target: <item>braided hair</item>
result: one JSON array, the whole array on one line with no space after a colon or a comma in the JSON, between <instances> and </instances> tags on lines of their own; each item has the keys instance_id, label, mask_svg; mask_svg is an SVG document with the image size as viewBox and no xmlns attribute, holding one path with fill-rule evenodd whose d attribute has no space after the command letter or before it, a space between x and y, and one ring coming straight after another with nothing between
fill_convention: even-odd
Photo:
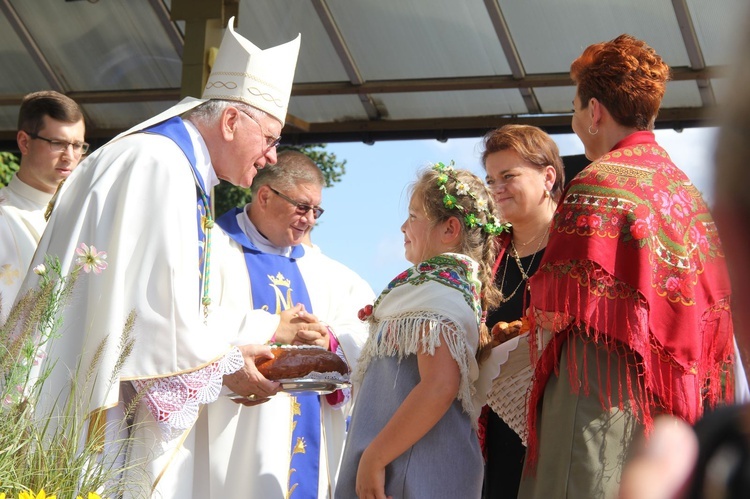
<instances>
[{"instance_id":1,"label":"braided hair","mask_svg":"<svg viewBox=\"0 0 750 499\"><path fill-rule=\"evenodd\" d=\"M454 217L458 219L461 225L460 243L454 251L468 255L479 264L478 278L481 284L481 306L484 311L500 305L501 291L494 285L492 268L497 254L496 235L499 228L495 218L495 206L493 198L483 181L468 170L449 168L451 175L447 175L437 166L422 171L412 187L412 197L422 208L426 217L433 226ZM482 360L489 355L491 334L483 320L480 326L478 360ZM445 199L448 195L454 197L455 205L448 207ZM457 209L456 204L462 209Z\"/></svg>"}]
</instances>

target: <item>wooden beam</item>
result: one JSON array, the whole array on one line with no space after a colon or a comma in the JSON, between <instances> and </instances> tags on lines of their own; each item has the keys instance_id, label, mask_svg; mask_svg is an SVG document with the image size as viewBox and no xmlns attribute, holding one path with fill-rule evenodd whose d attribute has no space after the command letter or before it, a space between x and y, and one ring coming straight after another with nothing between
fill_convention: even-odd
<instances>
[{"instance_id":1,"label":"wooden beam","mask_svg":"<svg viewBox=\"0 0 750 499\"><path fill-rule=\"evenodd\" d=\"M529 74L521 79L517 79L510 75L444 78L389 80L371 80L359 85L353 85L348 82L299 83L294 85L292 89L292 96L335 95L394 93L404 93L442 91L458 91L475 90L573 86L569 73ZM672 68L672 80L677 81L685 81L724 77L727 73L727 68L723 66L713 66L698 70L682 67Z\"/></svg>"},{"instance_id":2,"label":"wooden beam","mask_svg":"<svg viewBox=\"0 0 750 499\"><path fill-rule=\"evenodd\" d=\"M283 143L314 143L360 141L368 143L379 140L398 140L431 138L443 140L448 138L480 136L492 129L508 124L527 124L541 127L551 133L571 133L571 115L567 113L554 115L502 115L453 118L403 120L359 121L318 123L310 123L309 131L301 133L290 130L285 130ZM699 126L716 126L717 108L676 108L661 110L656 121L656 127L680 129Z\"/></svg>"},{"instance_id":3,"label":"wooden beam","mask_svg":"<svg viewBox=\"0 0 750 499\"><path fill-rule=\"evenodd\" d=\"M551 126L570 125L571 113L550 115L496 115L472 117L403 120L357 121L317 123L310 123L309 133L330 133L347 132L415 130L443 130L471 128L489 128L501 126L508 123L519 123L534 124L538 126ZM661 110L657 118L657 122L692 121L709 121L715 118L715 111L702 108L676 108Z\"/></svg>"},{"instance_id":4,"label":"wooden beam","mask_svg":"<svg viewBox=\"0 0 750 499\"><path fill-rule=\"evenodd\" d=\"M282 131L282 135L288 131L292 131L295 132L299 131L304 132L309 132L310 128L310 123L300 118L290 114L287 114L284 128Z\"/></svg>"},{"instance_id":5,"label":"wooden beam","mask_svg":"<svg viewBox=\"0 0 750 499\"><path fill-rule=\"evenodd\" d=\"M172 0L171 19L185 21L185 41L183 59L181 97L190 96L197 97L201 96L210 72L208 65L208 53L210 48L220 46L222 34L229 17L238 13L238 0Z\"/></svg>"},{"instance_id":6,"label":"wooden beam","mask_svg":"<svg viewBox=\"0 0 750 499\"><path fill-rule=\"evenodd\" d=\"M476 90L568 86L574 85L566 73L530 75L520 81L508 76L494 76L480 77L370 81L357 86L347 82L299 83L293 85L292 96L345 95L364 93L408 93L438 91L463 91ZM108 103L180 100L180 88L157 89L69 92L68 96L81 103ZM673 81L681 81L699 80L724 77L727 72L726 66L715 66L696 71L686 68L673 68ZM24 94L0 94L0 105L18 105ZM202 86L198 93L202 93Z\"/></svg>"},{"instance_id":7,"label":"wooden beam","mask_svg":"<svg viewBox=\"0 0 750 499\"><path fill-rule=\"evenodd\" d=\"M211 19L221 19L223 14L224 0L172 0L170 12L173 20L193 21Z\"/></svg>"},{"instance_id":8,"label":"wooden beam","mask_svg":"<svg viewBox=\"0 0 750 499\"><path fill-rule=\"evenodd\" d=\"M571 114L541 116L527 115L520 116L504 115L457 118L408 120L390 120L323 123L311 123L305 128L296 128L290 121L284 129L282 135L282 145L339 142L360 142L371 143L384 140L430 139L443 140L464 137L480 137L489 130L508 124L528 124L538 126L550 133L571 133ZM718 108L678 108L661 110L656 122L656 127L678 129L702 126L716 126ZM87 139L94 147L98 147L122 131L121 129L87 129ZM16 151L15 131L0 132L0 150Z\"/></svg>"}]
</instances>

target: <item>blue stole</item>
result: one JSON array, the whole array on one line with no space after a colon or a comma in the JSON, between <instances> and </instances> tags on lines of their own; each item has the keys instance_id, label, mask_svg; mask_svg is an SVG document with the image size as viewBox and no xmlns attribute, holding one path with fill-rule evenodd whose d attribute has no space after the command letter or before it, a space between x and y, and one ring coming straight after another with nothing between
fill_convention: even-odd
<instances>
[{"instance_id":1,"label":"blue stole","mask_svg":"<svg viewBox=\"0 0 750 499\"><path fill-rule=\"evenodd\" d=\"M298 303L302 303L307 311L313 312L307 290L295 259L304 255L304 249L299 245L293 248L290 257L264 253L253 244L240 228L236 216L242 212L242 208L234 208L217 219L217 223L235 241L242 246L251 285L251 291L254 307L278 314ZM319 396L315 394L300 394L292 398L292 424L291 455L288 488L285 497L296 499L317 499L318 495L320 444L321 446L321 409Z\"/></svg>"},{"instance_id":2,"label":"blue stole","mask_svg":"<svg viewBox=\"0 0 750 499\"><path fill-rule=\"evenodd\" d=\"M198 248L199 260L199 290L204 290L204 276L208 274L207 270L208 262L204 248L206 244L206 224L210 217L210 197L205 188L204 182L196 167L196 159L192 141L181 117L174 117L170 119L143 130L143 132L161 135L171 139L182 150L189 162L196 182L197 208L197 219L199 242Z\"/></svg>"}]
</instances>

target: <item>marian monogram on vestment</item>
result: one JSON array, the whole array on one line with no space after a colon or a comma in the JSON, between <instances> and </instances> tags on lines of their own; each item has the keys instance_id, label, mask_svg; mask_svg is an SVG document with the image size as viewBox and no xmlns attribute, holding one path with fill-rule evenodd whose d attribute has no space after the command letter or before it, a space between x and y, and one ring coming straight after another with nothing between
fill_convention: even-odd
<instances>
[{"instance_id":1,"label":"marian monogram on vestment","mask_svg":"<svg viewBox=\"0 0 750 499\"><path fill-rule=\"evenodd\" d=\"M279 314L283 311L293 307L291 281L283 276L282 272L278 272L275 276L271 275L267 275L270 282L269 284L274 291L275 298L275 309L272 313ZM263 305L263 309L267 311L269 310L269 305Z\"/></svg>"}]
</instances>

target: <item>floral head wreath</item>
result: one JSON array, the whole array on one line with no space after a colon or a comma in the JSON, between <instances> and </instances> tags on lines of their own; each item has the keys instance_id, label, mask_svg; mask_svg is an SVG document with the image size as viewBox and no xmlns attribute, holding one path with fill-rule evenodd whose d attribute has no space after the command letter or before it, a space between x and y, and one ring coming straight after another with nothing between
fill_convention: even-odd
<instances>
[{"instance_id":1,"label":"floral head wreath","mask_svg":"<svg viewBox=\"0 0 750 499\"><path fill-rule=\"evenodd\" d=\"M439 173L437 180L438 186L443 193L443 203L446 208L458 210L464 216L464 221L469 228L479 227L486 233L492 236L498 235L504 231L508 230L507 224L501 224L493 214L488 209L488 204L486 199L478 198L475 193L470 190L468 185L458 179L453 162L449 165L439 162L432 166L432 169ZM456 194L461 195L468 196L474 200L479 213L472 212L460 204L455 196L449 193L446 185L449 179L453 179L456 184ZM479 217L484 213L486 217L486 222L481 222Z\"/></svg>"}]
</instances>

